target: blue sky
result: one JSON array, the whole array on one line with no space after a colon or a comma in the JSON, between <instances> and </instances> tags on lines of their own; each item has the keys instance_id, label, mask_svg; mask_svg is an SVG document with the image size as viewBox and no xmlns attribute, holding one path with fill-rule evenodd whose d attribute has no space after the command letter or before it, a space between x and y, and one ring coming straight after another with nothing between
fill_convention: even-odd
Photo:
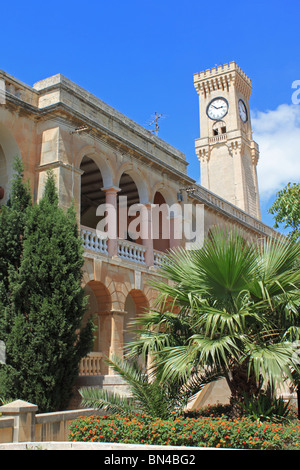
<instances>
[{"instance_id":1,"label":"blue sky","mask_svg":"<svg viewBox=\"0 0 300 470\"><path fill-rule=\"evenodd\" d=\"M58 73L63 74L147 129L155 110L165 116L160 122L160 137L184 152L189 163L188 174L198 181L200 171L194 148L194 140L200 136L198 113L198 98L193 85L193 74L210 67L235 60L252 80L253 91L250 102L255 139L260 146L261 153L258 171L261 190L262 219L266 224L273 225L273 218L266 213L274 198L275 193L289 181L300 182L300 167L298 160L300 145L300 105L292 104L292 83L300 78L299 43L300 1L285 0L240 2L236 1L167 0L85 1L53 0L49 2L15 0L11 5L5 3L0 10L2 18L0 32L1 45L0 68L31 86L39 80Z\"/></svg>"}]
</instances>

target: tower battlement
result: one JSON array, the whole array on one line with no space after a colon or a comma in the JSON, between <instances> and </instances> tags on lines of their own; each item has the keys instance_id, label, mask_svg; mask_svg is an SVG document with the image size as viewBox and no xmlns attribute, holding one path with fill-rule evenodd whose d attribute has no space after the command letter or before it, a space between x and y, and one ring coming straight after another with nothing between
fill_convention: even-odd
<instances>
[{"instance_id":1,"label":"tower battlement","mask_svg":"<svg viewBox=\"0 0 300 470\"><path fill-rule=\"evenodd\" d=\"M212 91L220 89L224 90L228 90L231 84L235 85L238 88L246 95L247 99L249 99L251 94L252 89L251 80L241 68L233 60L232 62L214 67L194 74L194 85L198 93L202 92L206 95Z\"/></svg>"}]
</instances>

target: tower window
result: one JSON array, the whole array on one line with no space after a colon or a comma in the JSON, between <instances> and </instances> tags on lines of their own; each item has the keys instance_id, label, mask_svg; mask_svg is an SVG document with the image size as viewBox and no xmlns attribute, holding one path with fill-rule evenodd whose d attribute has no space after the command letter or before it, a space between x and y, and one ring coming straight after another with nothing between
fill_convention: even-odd
<instances>
[{"instance_id":1,"label":"tower window","mask_svg":"<svg viewBox=\"0 0 300 470\"><path fill-rule=\"evenodd\" d=\"M212 132L213 130L213 136L221 135L226 133L226 125L224 121L218 121L213 124Z\"/></svg>"}]
</instances>

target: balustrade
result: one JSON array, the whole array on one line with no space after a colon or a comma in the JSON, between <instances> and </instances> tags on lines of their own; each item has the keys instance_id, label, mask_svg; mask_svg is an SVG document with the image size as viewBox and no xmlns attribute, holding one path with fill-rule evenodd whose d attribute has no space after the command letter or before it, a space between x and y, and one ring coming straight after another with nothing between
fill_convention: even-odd
<instances>
[{"instance_id":1,"label":"balustrade","mask_svg":"<svg viewBox=\"0 0 300 470\"><path fill-rule=\"evenodd\" d=\"M86 376L101 375L102 369L102 362L104 355L103 353L99 352L91 352L85 357L81 360L80 364L80 368L79 375L84 376Z\"/></svg>"},{"instance_id":2,"label":"balustrade","mask_svg":"<svg viewBox=\"0 0 300 470\"><path fill-rule=\"evenodd\" d=\"M85 249L104 254L108 254L107 241L108 240L100 239L97 235L96 230L82 226L81 229L81 236L83 241L83 245Z\"/></svg>"},{"instance_id":3,"label":"balustrade","mask_svg":"<svg viewBox=\"0 0 300 470\"><path fill-rule=\"evenodd\" d=\"M154 265L155 267L159 267L163 264L165 256L165 254L159 251L155 250L154 251Z\"/></svg>"},{"instance_id":4,"label":"balustrade","mask_svg":"<svg viewBox=\"0 0 300 470\"><path fill-rule=\"evenodd\" d=\"M141 245L125 240L119 240L118 243L118 256L123 259L141 264L146 264L145 259L146 248Z\"/></svg>"}]
</instances>

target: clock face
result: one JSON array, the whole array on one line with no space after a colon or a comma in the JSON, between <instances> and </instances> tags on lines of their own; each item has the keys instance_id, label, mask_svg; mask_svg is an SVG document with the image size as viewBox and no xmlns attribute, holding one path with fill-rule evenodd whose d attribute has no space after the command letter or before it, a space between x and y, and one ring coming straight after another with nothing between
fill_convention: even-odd
<instances>
[{"instance_id":1,"label":"clock face","mask_svg":"<svg viewBox=\"0 0 300 470\"><path fill-rule=\"evenodd\" d=\"M215 120L221 120L228 112L228 103L226 99L218 97L219 98L215 98L208 104L207 109L207 114L210 119Z\"/></svg>"},{"instance_id":2,"label":"clock face","mask_svg":"<svg viewBox=\"0 0 300 470\"><path fill-rule=\"evenodd\" d=\"M247 121L248 117L247 109L245 103L240 99L238 104L240 117L243 122L245 123Z\"/></svg>"}]
</instances>

